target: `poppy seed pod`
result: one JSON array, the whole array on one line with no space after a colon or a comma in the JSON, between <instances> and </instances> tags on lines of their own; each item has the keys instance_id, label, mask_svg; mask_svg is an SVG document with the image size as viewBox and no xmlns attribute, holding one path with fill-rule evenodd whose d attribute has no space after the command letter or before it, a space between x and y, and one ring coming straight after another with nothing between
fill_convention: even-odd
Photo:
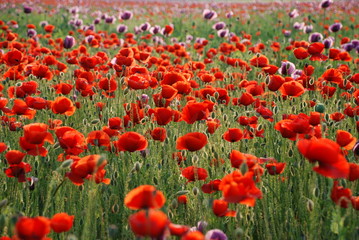
<instances>
[{"instance_id":1,"label":"poppy seed pod","mask_svg":"<svg viewBox=\"0 0 359 240\"><path fill-rule=\"evenodd\" d=\"M71 36L68 35L64 40L63 45L64 48L69 49L73 47L74 47L74 46L76 43L75 38Z\"/></svg>"}]
</instances>

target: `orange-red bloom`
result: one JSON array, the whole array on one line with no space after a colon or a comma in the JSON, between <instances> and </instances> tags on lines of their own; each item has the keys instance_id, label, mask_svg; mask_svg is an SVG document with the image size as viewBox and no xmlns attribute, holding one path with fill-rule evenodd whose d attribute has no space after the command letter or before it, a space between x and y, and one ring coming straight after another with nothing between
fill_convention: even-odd
<instances>
[{"instance_id":1,"label":"orange-red bloom","mask_svg":"<svg viewBox=\"0 0 359 240\"><path fill-rule=\"evenodd\" d=\"M178 138L176 142L176 149L181 150L197 151L203 148L207 143L207 137L205 134L198 132L193 132L191 133L186 134L183 136Z\"/></svg>"},{"instance_id":2,"label":"orange-red bloom","mask_svg":"<svg viewBox=\"0 0 359 240\"><path fill-rule=\"evenodd\" d=\"M58 114L63 114L67 116L69 116L73 115L76 109L76 108L73 103L69 98L65 97L57 97L51 104L51 108L53 113Z\"/></svg>"},{"instance_id":3,"label":"orange-red bloom","mask_svg":"<svg viewBox=\"0 0 359 240\"><path fill-rule=\"evenodd\" d=\"M127 132L120 136L118 140L114 142L115 145L118 151L127 151L132 152L137 151L141 151L146 149L148 145L148 143L145 137L140 134L136 132Z\"/></svg>"},{"instance_id":4,"label":"orange-red bloom","mask_svg":"<svg viewBox=\"0 0 359 240\"><path fill-rule=\"evenodd\" d=\"M240 171L234 171L223 178L221 183L219 187L223 194L224 200L230 203L237 203L244 204L250 206L254 206L256 199L262 198L262 193L255 185L253 178L254 172L248 172L243 176Z\"/></svg>"},{"instance_id":5,"label":"orange-red bloom","mask_svg":"<svg viewBox=\"0 0 359 240\"><path fill-rule=\"evenodd\" d=\"M154 210L150 209L151 210L142 210L136 213L131 215L129 218L129 222L131 229L137 237L148 237L157 238L161 236L164 232L170 223L166 215L162 212L158 210Z\"/></svg>"},{"instance_id":6,"label":"orange-red bloom","mask_svg":"<svg viewBox=\"0 0 359 240\"><path fill-rule=\"evenodd\" d=\"M165 203L166 200L162 192L156 189L154 186L150 185L142 185L130 191L126 196L124 200L124 202L125 206L129 208L134 210L143 209L158 209L162 207Z\"/></svg>"},{"instance_id":7,"label":"orange-red bloom","mask_svg":"<svg viewBox=\"0 0 359 240\"><path fill-rule=\"evenodd\" d=\"M347 178L349 174L349 165L342 153L339 145L331 140L323 138L319 139L309 139L311 140L303 139L298 142L297 146L301 154L306 158L312 163L318 162L320 164L312 169L322 175L331 178Z\"/></svg>"},{"instance_id":8,"label":"orange-red bloom","mask_svg":"<svg viewBox=\"0 0 359 240\"><path fill-rule=\"evenodd\" d=\"M52 230L57 233L66 232L70 230L72 228L73 224L74 216L69 215L66 213L56 213L52 218L50 224Z\"/></svg>"},{"instance_id":9,"label":"orange-red bloom","mask_svg":"<svg viewBox=\"0 0 359 240\"><path fill-rule=\"evenodd\" d=\"M41 217L30 218L26 217L21 217L17 222L15 228L16 235L19 239L24 240L40 240L45 239L46 235L50 233L51 230L50 225L50 220L44 217L39 216Z\"/></svg>"}]
</instances>

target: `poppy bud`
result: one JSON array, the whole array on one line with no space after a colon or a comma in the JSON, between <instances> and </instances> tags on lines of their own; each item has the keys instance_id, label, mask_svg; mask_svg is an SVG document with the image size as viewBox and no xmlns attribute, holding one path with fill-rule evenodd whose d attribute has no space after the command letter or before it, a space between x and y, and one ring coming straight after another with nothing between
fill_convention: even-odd
<instances>
[{"instance_id":1,"label":"poppy bud","mask_svg":"<svg viewBox=\"0 0 359 240\"><path fill-rule=\"evenodd\" d=\"M101 121L99 119L95 119L91 121L91 124L95 125Z\"/></svg>"},{"instance_id":2,"label":"poppy bud","mask_svg":"<svg viewBox=\"0 0 359 240\"><path fill-rule=\"evenodd\" d=\"M173 208L177 208L178 207L178 203L177 199L173 199L171 203L171 207Z\"/></svg>"},{"instance_id":3,"label":"poppy bud","mask_svg":"<svg viewBox=\"0 0 359 240\"><path fill-rule=\"evenodd\" d=\"M76 43L75 38L71 36L68 35L64 40L63 45L64 48L69 49L73 47L74 47L74 46Z\"/></svg>"},{"instance_id":4,"label":"poppy bud","mask_svg":"<svg viewBox=\"0 0 359 240\"><path fill-rule=\"evenodd\" d=\"M194 187L192 191L195 196L198 195L199 191L200 190L196 187Z\"/></svg>"},{"instance_id":5,"label":"poppy bud","mask_svg":"<svg viewBox=\"0 0 359 240\"><path fill-rule=\"evenodd\" d=\"M0 208L6 207L8 202L8 200L6 199L4 199L0 201Z\"/></svg>"},{"instance_id":6,"label":"poppy bud","mask_svg":"<svg viewBox=\"0 0 359 240\"><path fill-rule=\"evenodd\" d=\"M312 212L314 208L314 202L312 200L308 199L307 204L307 210L310 212Z\"/></svg>"},{"instance_id":7,"label":"poppy bud","mask_svg":"<svg viewBox=\"0 0 359 240\"><path fill-rule=\"evenodd\" d=\"M245 175L248 170L248 165L246 163L242 163L240 166L240 172L243 174L241 175Z\"/></svg>"},{"instance_id":8,"label":"poppy bud","mask_svg":"<svg viewBox=\"0 0 359 240\"><path fill-rule=\"evenodd\" d=\"M139 162L135 162L134 169L137 171L139 171L141 167L141 164Z\"/></svg>"},{"instance_id":9,"label":"poppy bud","mask_svg":"<svg viewBox=\"0 0 359 240\"><path fill-rule=\"evenodd\" d=\"M71 166L73 162L73 160L71 159L67 159L69 160L66 160L61 164L60 169L65 169Z\"/></svg>"},{"instance_id":10,"label":"poppy bud","mask_svg":"<svg viewBox=\"0 0 359 240\"><path fill-rule=\"evenodd\" d=\"M242 228L236 228L234 232L234 233L237 238L237 239L241 239L242 235L243 237L244 232Z\"/></svg>"}]
</instances>

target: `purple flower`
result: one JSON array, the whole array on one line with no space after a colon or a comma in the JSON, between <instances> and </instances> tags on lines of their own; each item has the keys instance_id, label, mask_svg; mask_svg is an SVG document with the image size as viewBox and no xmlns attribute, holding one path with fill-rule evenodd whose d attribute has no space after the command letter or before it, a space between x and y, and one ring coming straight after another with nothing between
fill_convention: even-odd
<instances>
[{"instance_id":1,"label":"purple flower","mask_svg":"<svg viewBox=\"0 0 359 240\"><path fill-rule=\"evenodd\" d=\"M85 41L90 44L95 37L92 35L87 36L85 37Z\"/></svg>"},{"instance_id":2,"label":"purple flower","mask_svg":"<svg viewBox=\"0 0 359 240\"><path fill-rule=\"evenodd\" d=\"M23 8L25 14L30 14L31 13L33 9L32 8L28 6L24 6L24 10Z\"/></svg>"},{"instance_id":3,"label":"purple flower","mask_svg":"<svg viewBox=\"0 0 359 240\"><path fill-rule=\"evenodd\" d=\"M130 11L125 11L121 14L120 18L123 20L128 20L132 18L133 17L133 13Z\"/></svg>"},{"instance_id":4,"label":"purple flower","mask_svg":"<svg viewBox=\"0 0 359 240\"><path fill-rule=\"evenodd\" d=\"M157 25L156 25L152 27L151 27L149 31L151 34L155 34L154 35L159 33L161 29L161 27Z\"/></svg>"},{"instance_id":5,"label":"purple flower","mask_svg":"<svg viewBox=\"0 0 359 240\"><path fill-rule=\"evenodd\" d=\"M96 18L93 22L95 24L99 24L101 20L100 18Z\"/></svg>"},{"instance_id":6,"label":"purple flower","mask_svg":"<svg viewBox=\"0 0 359 240\"><path fill-rule=\"evenodd\" d=\"M31 38L37 35L37 33L35 29L28 29L27 32L27 36Z\"/></svg>"},{"instance_id":7,"label":"purple flower","mask_svg":"<svg viewBox=\"0 0 359 240\"><path fill-rule=\"evenodd\" d=\"M326 9L324 8L328 8L333 2L333 0L322 0L321 4L320 2L320 7Z\"/></svg>"},{"instance_id":8,"label":"purple flower","mask_svg":"<svg viewBox=\"0 0 359 240\"><path fill-rule=\"evenodd\" d=\"M328 49L332 47L334 43L334 39L333 37L329 37L325 39L324 39L322 43L323 43L325 48Z\"/></svg>"},{"instance_id":9,"label":"purple flower","mask_svg":"<svg viewBox=\"0 0 359 240\"><path fill-rule=\"evenodd\" d=\"M197 224L197 230L203 233L204 233L205 229L208 225L209 224L205 221L199 221Z\"/></svg>"},{"instance_id":10,"label":"purple flower","mask_svg":"<svg viewBox=\"0 0 359 240\"><path fill-rule=\"evenodd\" d=\"M151 26L150 23L146 22L146 23L140 25L140 30L144 32L149 30Z\"/></svg>"},{"instance_id":11,"label":"purple flower","mask_svg":"<svg viewBox=\"0 0 359 240\"><path fill-rule=\"evenodd\" d=\"M212 20L216 18L218 16L216 12L212 10L206 9L203 11L203 16L205 19Z\"/></svg>"},{"instance_id":12,"label":"purple flower","mask_svg":"<svg viewBox=\"0 0 359 240\"><path fill-rule=\"evenodd\" d=\"M225 28L226 26L227 25L223 22L218 22L216 23L211 27L216 30L217 30L217 31Z\"/></svg>"},{"instance_id":13,"label":"purple flower","mask_svg":"<svg viewBox=\"0 0 359 240\"><path fill-rule=\"evenodd\" d=\"M319 42L323 39L323 35L317 32L313 33L309 36L309 42L313 43L314 42Z\"/></svg>"},{"instance_id":14,"label":"purple flower","mask_svg":"<svg viewBox=\"0 0 359 240\"><path fill-rule=\"evenodd\" d=\"M354 155L359 156L359 141L357 141L353 148Z\"/></svg>"},{"instance_id":15,"label":"purple flower","mask_svg":"<svg viewBox=\"0 0 359 240\"><path fill-rule=\"evenodd\" d=\"M303 27L303 28L304 33L307 33L308 34L312 32L313 30L313 26L311 25L307 25Z\"/></svg>"},{"instance_id":16,"label":"purple flower","mask_svg":"<svg viewBox=\"0 0 359 240\"><path fill-rule=\"evenodd\" d=\"M109 16L105 18L105 22L109 24L111 24L115 22L115 17L111 16Z\"/></svg>"},{"instance_id":17,"label":"purple flower","mask_svg":"<svg viewBox=\"0 0 359 240\"><path fill-rule=\"evenodd\" d=\"M329 31L331 32L335 32L334 33L339 31L342 27L342 24L340 23L335 23L333 24L329 27Z\"/></svg>"},{"instance_id":18,"label":"purple flower","mask_svg":"<svg viewBox=\"0 0 359 240\"><path fill-rule=\"evenodd\" d=\"M290 14L288 14L290 18L295 18L299 16L298 10L296 9L295 9L290 12L288 13Z\"/></svg>"},{"instance_id":19,"label":"purple flower","mask_svg":"<svg viewBox=\"0 0 359 240\"><path fill-rule=\"evenodd\" d=\"M295 65L292 63L288 61L282 61L281 67L278 70L279 73L283 75L291 75L295 73L296 69Z\"/></svg>"},{"instance_id":20,"label":"purple flower","mask_svg":"<svg viewBox=\"0 0 359 240\"><path fill-rule=\"evenodd\" d=\"M119 33L123 33L127 32L128 28L126 25L122 24L121 24L117 26L117 32Z\"/></svg>"},{"instance_id":21,"label":"purple flower","mask_svg":"<svg viewBox=\"0 0 359 240\"><path fill-rule=\"evenodd\" d=\"M359 45L359 40L355 39L351 41L351 44L355 47L353 48L357 48Z\"/></svg>"},{"instance_id":22,"label":"purple flower","mask_svg":"<svg viewBox=\"0 0 359 240\"><path fill-rule=\"evenodd\" d=\"M225 233L222 231L218 229L214 229L209 231L208 231L205 236L205 240L226 240L228 239Z\"/></svg>"},{"instance_id":23,"label":"purple flower","mask_svg":"<svg viewBox=\"0 0 359 240\"><path fill-rule=\"evenodd\" d=\"M347 44L343 44L342 47L345 51L349 52L353 49L355 48L353 44L351 43L345 43Z\"/></svg>"},{"instance_id":24,"label":"purple flower","mask_svg":"<svg viewBox=\"0 0 359 240\"><path fill-rule=\"evenodd\" d=\"M232 11L226 13L226 18L230 18L234 15Z\"/></svg>"},{"instance_id":25,"label":"purple flower","mask_svg":"<svg viewBox=\"0 0 359 240\"><path fill-rule=\"evenodd\" d=\"M227 37L229 33L229 30L227 29L222 29L218 31L217 30L217 35L222 38Z\"/></svg>"},{"instance_id":26,"label":"purple flower","mask_svg":"<svg viewBox=\"0 0 359 240\"><path fill-rule=\"evenodd\" d=\"M73 47L76 43L75 38L71 36L68 35L64 40L63 45L64 48L69 49Z\"/></svg>"},{"instance_id":27,"label":"purple flower","mask_svg":"<svg viewBox=\"0 0 359 240\"><path fill-rule=\"evenodd\" d=\"M305 25L305 23L304 22L300 23L299 22L295 22L293 25L293 28L299 30L303 29Z\"/></svg>"},{"instance_id":28,"label":"purple flower","mask_svg":"<svg viewBox=\"0 0 359 240\"><path fill-rule=\"evenodd\" d=\"M283 33L285 37L290 37L291 35L291 31L289 30L284 30Z\"/></svg>"}]
</instances>

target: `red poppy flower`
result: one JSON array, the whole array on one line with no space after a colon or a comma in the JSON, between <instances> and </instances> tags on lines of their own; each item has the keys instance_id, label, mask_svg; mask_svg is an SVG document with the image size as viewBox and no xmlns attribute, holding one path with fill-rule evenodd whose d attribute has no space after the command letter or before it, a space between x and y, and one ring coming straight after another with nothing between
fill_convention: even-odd
<instances>
[{"instance_id":1,"label":"red poppy flower","mask_svg":"<svg viewBox=\"0 0 359 240\"><path fill-rule=\"evenodd\" d=\"M284 82L285 84L285 80L282 76L278 75L272 75L271 77L270 75L270 80L268 86L267 86L270 91L277 91L283 84Z\"/></svg>"},{"instance_id":2,"label":"red poppy flower","mask_svg":"<svg viewBox=\"0 0 359 240\"><path fill-rule=\"evenodd\" d=\"M270 175L275 175L280 174L284 171L286 164L287 163L281 163L274 162L266 164L266 166L265 166L267 170Z\"/></svg>"},{"instance_id":3,"label":"red poppy flower","mask_svg":"<svg viewBox=\"0 0 359 240\"><path fill-rule=\"evenodd\" d=\"M50 225L50 220L47 218L39 216L34 218L22 217L18 220L15 226L15 229L16 235L19 239L24 240L38 240L45 239L46 235L50 233L51 230Z\"/></svg>"},{"instance_id":4,"label":"red poppy flower","mask_svg":"<svg viewBox=\"0 0 359 240\"><path fill-rule=\"evenodd\" d=\"M229 217L235 217L236 215L236 211L229 210L228 207L228 202L227 202L223 200L214 200L212 206L213 213L217 216L220 217L228 216Z\"/></svg>"},{"instance_id":5,"label":"red poppy flower","mask_svg":"<svg viewBox=\"0 0 359 240\"><path fill-rule=\"evenodd\" d=\"M107 163L107 160L103 160L101 156L99 155L88 155L78 160L73 162L71 166L71 171L65 174L75 185L81 185L84 183L84 179L93 179L96 183L100 183L102 182L106 184L110 184L110 179L105 179L104 177L106 172L104 169Z\"/></svg>"},{"instance_id":6,"label":"red poppy flower","mask_svg":"<svg viewBox=\"0 0 359 240\"><path fill-rule=\"evenodd\" d=\"M70 230L72 228L73 224L74 216L69 215L66 213L56 213L52 218L50 224L52 230L57 233L66 232Z\"/></svg>"},{"instance_id":7,"label":"red poppy flower","mask_svg":"<svg viewBox=\"0 0 359 240\"><path fill-rule=\"evenodd\" d=\"M162 126L167 124L172 121L173 117L173 113L172 109L168 107L169 108L165 108L157 107L159 108L151 109L149 111L149 115L151 115L153 114L158 125Z\"/></svg>"},{"instance_id":8,"label":"red poppy flower","mask_svg":"<svg viewBox=\"0 0 359 240\"><path fill-rule=\"evenodd\" d=\"M66 95L70 93L73 87L73 85L66 83L60 83L52 86L56 90L56 94L61 94Z\"/></svg>"},{"instance_id":9,"label":"red poppy flower","mask_svg":"<svg viewBox=\"0 0 359 240\"><path fill-rule=\"evenodd\" d=\"M5 143L1 142L0 143L0 153L4 152L7 148L7 145Z\"/></svg>"},{"instance_id":10,"label":"red poppy flower","mask_svg":"<svg viewBox=\"0 0 359 240\"><path fill-rule=\"evenodd\" d=\"M26 102L20 99L15 99L14 102L14 104L11 111L6 111L5 114L10 116L15 115L20 115L24 117L29 119L33 119L36 113L36 110L29 108L29 107L26 103ZM1 110L5 111L5 108Z\"/></svg>"},{"instance_id":11,"label":"red poppy flower","mask_svg":"<svg viewBox=\"0 0 359 240\"><path fill-rule=\"evenodd\" d=\"M219 185L221 182L221 180L219 179L214 179L216 180L211 180L209 183L205 184L203 184L201 188L203 192L208 194L213 193L217 191L219 191Z\"/></svg>"},{"instance_id":12,"label":"red poppy flower","mask_svg":"<svg viewBox=\"0 0 359 240\"><path fill-rule=\"evenodd\" d=\"M352 205L355 210L359 210L359 196L353 196L352 198L351 196L351 201Z\"/></svg>"},{"instance_id":13,"label":"red poppy flower","mask_svg":"<svg viewBox=\"0 0 359 240\"><path fill-rule=\"evenodd\" d=\"M57 137L61 147L65 150L67 154L76 155L78 155L84 151L86 147L86 140L83 134L74 129L70 127L64 126L65 127L60 127L56 128L55 133Z\"/></svg>"},{"instance_id":14,"label":"red poppy flower","mask_svg":"<svg viewBox=\"0 0 359 240\"><path fill-rule=\"evenodd\" d=\"M13 50L8 52L2 56L2 58L5 62L7 66L14 66L18 65L22 62L23 58L23 55L19 50L15 49Z\"/></svg>"},{"instance_id":15,"label":"red poppy flower","mask_svg":"<svg viewBox=\"0 0 359 240\"><path fill-rule=\"evenodd\" d=\"M262 198L262 193L255 185L253 178L254 172L248 172L243 176L240 171L235 171L232 173L227 175L223 178L219 188L222 192L225 201L232 203L238 203L254 207L256 199Z\"/></svg>"},{"instance_id":16,"label":"red poppy flower","mask_svg":"<svg viewBox=\"0 0 359 240\"><path fill-rule=\"evenodd\" d=\"M53 113L58 114L63 114L67 116L69 116L73 115L76 109L76 108L73 103L69 98L65 97L57 97L51 104L51 108Z\"/></svg>"},{"instance_id":17,"label":"red poppy flower","mask_svg":"<svg viewBox=\"0 0 359 240\"><path fill-rule=\"evenodd\" d=\"M301 154L306 158L312 163L318 162L320 164L312 169L322 175L331 178L347 178L349 174L349 165L347 161L343 155L342 155L340 147L337 143L325 138L319 139L309 139L311 140L303 139L298 142L297 146Z\"/></svg>"},{"instance_id":18,"label":"red poppy flower","mask_svg":"<svg viewBox=\"0 0 359 240\"><path fill-rule=\"evenodd\" d=\"M10 165L10 167L4 170L4 171L8 178L9 177L16 177L18 180L18 182L26 182L26 173L30 172L31 170L31 165L27 163L21 162L18 164L14 164Z\"/></svg>"},{"instance_id":19,"label":"red poppy flower","mask_svg":"<svg viewBox=\"0 0 359 240\"><path fill-rule=\"evenodd\" d=\"M154 210L150 209L151 210L142 210L136 213L131 215L129 218L129 224L134 234L139 237L144 237L159 238L164 232L168 226L170 222L167 217L164 213L158 210Z\"/></svg>"},{"instance_id":20,"label":"red poppy flower","mask_svg":"<svg viewBox=\"0 0 359 240\"><path fill-rule=\"evenodd\" d=\"M136 132L127 132L120 136L118 140L114 142L115 145L118 151L127 151L132 152L137 151L141 151L146 149L148 145L148 143L145 137L140 134Z\"/></svg>"},{"instance_id":21,"label":"red poppy flower","mask_svg":"<svg viewBox=\"0 0 359 240\"><path fill-rule=\"evenodd\" d=\"M339 145L339 146L344 148L348 150L351 150L354 146L356 142L356 138L352 136L352 134L346 131L340 130L338 130L336 136L336 141Z\"/></svg>"},{"instance_id":22,"label":"red poppy flower","mask_svg":"<svg viewBox=\"0 0 359 240\"><path fill-rule=\"evenodd\" d=\"M258 55L260 56L256 56L251 59L250 60L250 65L257 67L261 67L259 68L265 67L269 65L269 61L267 57L263 55Z\"/></svg>"},{"instance_id":23,"label":"red poppy flower","mask_svg":"<svg viewBox=\"0 0 359 240\"><path fill-rule=\"evenodd\" d=\"M205 240L205 236L199 231L191 231L193 232L189 232L180 239L182 240Z\"/></svg>"},{"instance_id":24,"label":"red poppy flower","mask_svg":"<svg viewBox=\"0 0 359 240\"><path fill-rule=\"evenodd\" d=\"M12 150L8 151L5 155L6 161L7 159L8 164L12 165L13 164L20 164L25 156L26 156L26 154L21 152L17 150Z\"/></svg>"},{"instance_id":25,"label":"red poppy flower","mask_svg":"<svg viewBox=\"0 0 359 240\"><path fill-rule=\"evenodd\" d=\"M177 202L180 204L187 204L188 200L187 196L185 195L181 195L177 197Z\"/></svg>"},{"instance_id":26,"label":"red poppy flower","mask_svg":"<svg viewBox=\"0 0 359 240\"><path fill-rule=\"evenodd\" d=\"M326 81L331 82L336 84L340 84L344 80L343 77L342 72L340 70L332 68L330 68L323 73L321 77L322 78Z\"/></svg>"},{"instance_id":27,"label":"red poppy flower","mask_svg":"<svg viewBox=\"0 0 359 240\"><path fill-rule=\"evenodd\" d=\"M334 181L333 187L331 193L331 197L332 201L343 208L348 208L351 201L352 194L351 189L347 188L343 188L342 186L338 186L338 181Z\"/></svg>"},{"instance_id":28,"label":"red poppy flower","mask_svg":"<svg viewBox=\"0 0 359 240\"><path fill-rule=\"evenodd\" d=\"M303 94L305 90L303 86L303 85L296 81L290 81L282 84L282 85L279 89L283 96L287 96L298 97Z\"/></svg>"},{"instance_id":29,"label":"red poppy flower","mask_svg":"<svg viewBox=\"0 0 359 240\"><path fill-rule=\"evenodd\" d=\"M153 129L150 133L153 140L155 140L159 141L164 142L167 137L167 133L166 129L161 127L156 127L158 128Z\"/></svg>"},{"instance_id":30,"label":"red poppy flower","mask_svg":"<svg viewBox=\"0 0 359 240\"><path fill-rule=\"evenodd\" d=\"M310 56L310 55L306 49L302 47L298 47L300 48L296 48L293 52L296 58L301 60L305 59Z\"/></svg>"},{"instance_id":31,"label":"red poppy flower","mask_svg":"<svg viewBox=\"0 0 359 240\"><path fill-rule=\"evenodd\" d=\"M188 102L182 110L182 119L188 123L188 124L192 124L197 121L202 120L204 120L208 118L210 112L210 108L212 107L209 103L205 101L206 102Z\"/></svg>"},{"instance_id":32,"label":"red poppy flower","mask_svg":"<svg viewBox=\"0 0 359 240\"><path fill-rule=\"evenodd\" d=\"M350 168L349 173L348 180L350 181L354 181L358 179L359 179L359 165L355 163L349 163Z\"/></svg>"},{"instance_id":33,"label":"red poppy flower","mask_svg":"<svg viewBox=\"0 0 359 240\"><path fill-rule=\"evenodd\" d=\"M175 98L178 92L178 90L172 86L168 85L162 85L161 95L162 97L171 101Z\"/></svg>"},{"instance_id":34,"label":"red poppy flower","mask_svg":"<svg viewBox=\"0 0 359 240\"><path fill-rule=\"evenodd\" d=\"M150 185L142 185L130 191L126 196L124 200L124 202L125 206L129 208L134 210L143 209L157 209L162 208L162 207L165 203L166 200L162 192L157 190L154 186Z\"/></svg>"},{"instance_id":35,"label":"red poppy flower","mask_svg":"<svg viewBox=\"0 0 359 240\"><path fill-rule=\"evenodd\" d=\"M197 151L203 148L207 143L207 137L205 134L198 132L193 132L191 133L186 134L183 136L178 138L176 142L176 149L181 150Z\"/></svg>"},{"instance_id":36,"label":"red poppy flower","mask_svg":"<svg viewBox=\"0 0 359 240\"><path fill-rule=\"evenodd\" d=\"M99 131L93 131L88 134L87 138L87 142L92 145L97 146L106 146L106 147L110 146L110 142L111 142L110 138L107 133L103 132L105 131L97 130Z\"/></svg>"},{"instance_id":37,"label":"red poppy flower","mask_svg":"<svg viewBox=\"0 0 359 240\"><path fill-rule=\"evenodd\" d=\"M36 65L32 67L32 74L38 78L42 79L43 78L47 79L48 80L52 80L53 76L53 74L49 68L48 66L39 64L41 65Z\"/></svg>"},{"instance_id":38,"label":"red poppy flower","mask_svg":"<svg viewBox=\"0 0 359 240\"><path fill-rule=\"evenodd\" d=\"M221 125L219 120L217 119L210 119L206 121L207 129L207 130L210 134L214 134L214 133L220 126Z\"/></svg>"},{"instance_id":39,"label":"red poppy flower","mask_svg":"<svg viewBox=\"0 0 359 240\"><path fill-rule=\"evenodd\" d=\"M189 180L187 181L190 182L198 180L205 180L208 176L208 174L206 170L202 168L199 168L194 166L190 166L182 170L182 176Z\"/></svg>"},{"instance_id":40,"label":"red poppy flower","mask_svg":"<svg viewBox=\"0 0 359 240\"><path fill-rule=\"evenodd\" d=\"M223 135L223 139L224 139L229 142L236 142L241 140L243 136L243 133L241 129L235 128L228 128L228 129Z\"/></svg>"},{"instance_id":41,"label":"red poppy flower","mask_svg":"<svg viewBox=\"0 0 359 240\"><path fill-rule=\"evenodd\" d=\"M190 227L189 226L181 225L170 223L169 226L170 234L173 236L181 236L185 234L189 231Z\"/></svg>"},{"instance_id":42,"label":"red poppy flower","mask_svg":"<svg viewBox=\"0 0 359 240\"><path fill-rule=\"evenodd\" d=\"M247 163L248 168L252 168L258 161L258 159L256 156L249 154L243 153L239 151L235 150L232 150L230 154L230 159L232 167L236 168L240 168L241 165L245 163L246 165Z\"/></svg>"}]
</instances>

